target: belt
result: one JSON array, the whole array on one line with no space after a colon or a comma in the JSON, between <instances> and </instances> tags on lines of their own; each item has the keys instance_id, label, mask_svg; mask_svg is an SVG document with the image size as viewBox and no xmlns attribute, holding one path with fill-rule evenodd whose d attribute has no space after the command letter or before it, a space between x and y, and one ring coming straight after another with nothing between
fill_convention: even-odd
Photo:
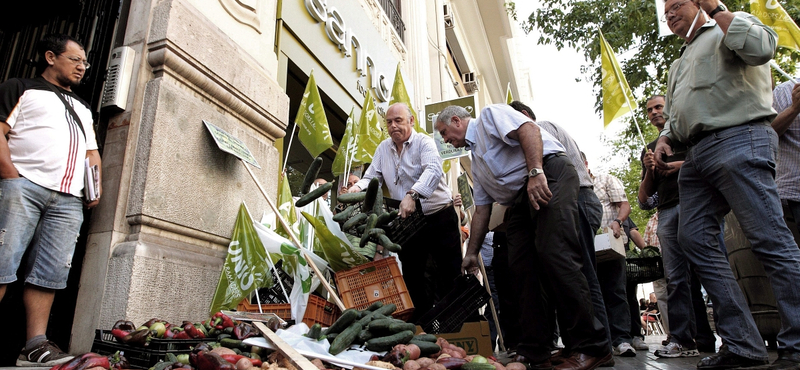
<instances>
[{"instance_id":1,"label":"belt","mask_svg":"<svg viewBox=\"0 0 800 370\"><path fill-rule=\"evenodd\" d=\"M547 155L543 157L543 162L545 162L555 157L560 157L565 156L567 155L563 152L555 152L557 153L552 153Z\"/></svg>"},{"instance_id":2,"label":"belt","mask_svg":"<svg viewBox=\"0 0 800 370\"><path fill-rule=\"evenodd\" d=\"M692 146L696 145L705 138L716 133L723 131L731 127L722 128L708 131L702 131L690 136L686 142L687 146Z\"/></svg>"}]
</instances>

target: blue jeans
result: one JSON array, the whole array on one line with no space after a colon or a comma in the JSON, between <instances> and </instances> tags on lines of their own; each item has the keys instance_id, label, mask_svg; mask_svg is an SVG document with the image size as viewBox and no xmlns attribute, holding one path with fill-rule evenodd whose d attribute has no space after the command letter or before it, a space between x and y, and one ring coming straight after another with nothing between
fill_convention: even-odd
<instances>
[{"instance_id":1,"label":"blue jeans","mask_svg":"<svg viewBox=\"0 0 800 370\"><path fill-rule=\"evenodd\" d=\"M0 284L8 284L17 280L16 274L25 251L30 249L26 265L25 282L48 289L65 289L75 247L83 219L83 203L81 199L72 195L49 190L36 184L25 178L0 179Z\"/></svg>"},{"instance_id":2,"label":"blue jeans","mask_svg":"<svg viewBox=\"0 0 800 370\"><path fill-rule=\"evenodd\" d=\"M778 335L779 349L800 353L800 293L795 286L800 279L800 251L782 217L782 208L774 180L778 140L775 132L765 121L732 127L707 136L690 149L679 175L680 197L680 222L678 240L690 260L696 267L696 272L711 298L718 315L717 331L732 353L749 358L767 360L767 352L744 297L734 277L726 257L718 247L719 224L729 209L733 211L752 246L752 250L762 263L770 279L777 301L783 327Z\"/></svg>"},{"instance_id":3,"label":"blue jeans","mask_svg":"<svg viewBox=\"0 0 800 370\"><path fill-rule=\"evenodd\" d=\"M689 260L678 242L679 212L679 206L676 206L658 210L658 226L657 233L661 246L665 272L668 278L667 295L669 330L673 340L685 347L694 348L694 340L697 330L692 303L690 280L690 265Z\"/></svg>"}]
</instances>

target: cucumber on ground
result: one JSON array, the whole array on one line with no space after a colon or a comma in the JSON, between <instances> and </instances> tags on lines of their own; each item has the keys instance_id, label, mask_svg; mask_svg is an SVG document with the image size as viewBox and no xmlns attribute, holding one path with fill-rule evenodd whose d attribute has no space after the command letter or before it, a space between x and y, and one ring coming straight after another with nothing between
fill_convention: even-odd
<instances>
[{"instance_id":1,"label":"cucumber on ground","mask_svg":"<svg viewBox=\"0 0 800 370\"><path fill-rule=\"evenodd\" d=\"M365 310L369 311L373 311L377 309L382 307L384 304L384 303L380 301L377 301L373 303Z\"/></svg>"},{"instance_id":2,"label":"cucumber on ground","mask_svg":"<svg viewBox=\"0 0 800 370\"><path fill-rule=\"evenodd\" d=\"M346 329L337 335L331 344L329 351L330 354L336 355L340 353L349 347L354 341L360 333L362 329L362 326L359 321L353 323Z\"/></svg>"},{"instance_id":3,"label":"cucumber on ground","mask_svg":"<svg viewBox=\"0 0 800 370\"><path fill-rule=\"evenodd\" d=\"M404 322L400 320L396 320L396 321L390 324L388 328L390 332L394 333L398 333L404 331L410 331L415 332L416 330L416 325L412 323L410 323Z\"/></svg>"},{"instance_id":4,"label":"cucumber on ground","mask_svg":"<svg viewBox=\"0 0 800 370\"><path fill-rule=\"evenodd\" d=\"M366 196L366 192L362 192L350 193L345 193L338 196L337 199L340 203L345 203L349 204L356 203L364 201Z\"/></svg>"},{"instance_id":5,"label":"cucumber on ground","mask_svg":"<svg viewBox=\"0 0 800 370\"><path fill-rule=\"evenodd\" d=\"M362 212L367 212L371 211L374 205L377 196L379 196L379 191L378 193L380 182L377 177L373 177L370 181L367 189L364 201L362 204Z\"/></svg>"},{"instance_id":6,"label":"cucumber on ground","mask_svg":"<svg viewBox=\"0 0 800 370\"><path fill-rule=\"evenodd\" d=\"M378 333L388 333L390 325L396 321L393 319L388 318L386 319L380 319L371 321L368 326L369 331L373 332L373 334Z\"/></svg>"},{"instance_id":7,"label":"cucumber on ground","mask_svg":"<svg viewBox=\"0 0 800 370\"><path fill-rule=\"evenodd\" d=\"M359 334L357 339L359 343L364 343L369 340L373 338L373 333L366 329L362 329L362 330Z\"/></svg>"},{"instance_id":8,"label":"cucumber on ground","mask_svg":"<svg viewBox=\"0 0 800 370\"><path fill-rule=\"evenodd\" d=\"M230 338L227 338L219 340L221 346L228 348L234 349L245 350L249 350L250 346L245 344L244 344L242 340L239 340Z\"/></svg>"},{"instance_id":9,"label":"cucumber on ground","mask_svg":"<svg viewBox=\"0 0 800 370\"><path fill-rule=\"evenodd\" d=\"M352 217L345 222L342 227L342 230L348 230L358 225L367 219L368 215L365 213L360 213Z\"/></svg>"},{"instance_id":10,"label":"cucumber on ground","mask_svg":"<svg viewBox=\"0 0 800 370\"><path fill-rule=\"evenodd\" d=\"M392 303L388 304L386 304L372 312L376 314L380 314L388 316L395 312L397 308L396 304Z\"/></svg>"},{"instance_id":11,"label":"cucumber on ground","mask_svg":"<svg viewBox=\"0 0 800 370\"><path fill-rule=\"evenodd\" d=\"M301 188L301 193L306 195L309 191L311 186L318 175L323 162L323 159L320 157L316 157L309 167L309 168L305 175Z\"/></svg>"},{"instance_id":12,"label":"cucumber on ground","mask_svg":"<svg viewBox=\"0 0 800 370\"><path fill-rule=\"evenodd\" d=\"M314 200L322 196L331 190L334 184L333 182L329 182L320 186L314 190L306 194L299 199L295 204L296 207L302 207L310 203Z\"/></svg>"},{"instance_id":13,"label":"cucumber on ground","mask_svg":"<svg viewBox=\"0 0 800 370\"><path fill-rule=\"evenodd\" d=\"M366 348L371 351L386 351L398 344L403 344L407 343L412 339L414 335L414 331L404 331L388 336L370 339L366 343Z\"/></svg>"},{"instance_id":14,"label":"cucumber on ground","mask_svg":"<svg viewBox=\"0 0 800 370\"><path fill-rule=\"evenodd\" d=\"M435 335L431 334L418 334L411 340L414 341L422 341L434 343L437 341L437 337Z\"/></svg>"},{"instance_id":15,"label":"cucumber on ground","mask_svg":"<svg viewBox=\"0 0 800 370\"><path fill-rule=\"evenodd\" d=\"M318 323L314 323L311 327L306 335L306 337L316 340L320 339L321 333L321 325Z\"/></svg>"},{"instance_id":16,"label":"cucumber on ground","mask_svg":"<svg viewBox=\"0 0 800 370\"><path fill-rule=\"evenodd\" d=\"M441 351L441 347L434 342L419 340L417 340L415 336L408 344L416 344L420 348L421 356L426 357ZM425 335L430 335L429 333Z\"/></svg>"},{"instance_id":17,"label":"cucumber on ground","mask_svg":"<svg viewBox=\"0 0 800 370\"><path fill-rule=\"evenodd\" d=\"M467 362L461 366L461 370L496 370L495 366L488 363Z\"/></svg>"},{"instance_id":18,"label":"cucumber on ground","mask_svg":"<svg viewBox=\"0 0 800 370\"><path fill-rule=\"evenodd\" d=\"M324 336L329 343L332 343L335 339L337 335L338 337L338 333L330 333L332 334L328 334L324 335Z\"/></svg>"},{"instance_id":19,"label":"cucumber on ground","mask_svg":"<svg viewBox=\"0 0 800 370\"><path fill-rule=\"evenodd\" d=\"M341 315L324 333L324 335L329 336L334 333L338 333L342 331L359 318L360 314L357 310L351 308L344 311Z\"/></svg>"}]
</instances>

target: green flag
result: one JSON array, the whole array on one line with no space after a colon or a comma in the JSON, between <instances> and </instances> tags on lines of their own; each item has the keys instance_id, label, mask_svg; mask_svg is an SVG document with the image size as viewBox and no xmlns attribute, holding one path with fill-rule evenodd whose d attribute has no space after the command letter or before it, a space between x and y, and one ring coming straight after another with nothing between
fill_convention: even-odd
<instances>
[{"instance_id":1,"label":"green flag","mask_svg":"<svg viewBox=\"0 0 800 370\"><path fill-rule=\"evenodd\" d=\"M389 106L395 103L404 103L409 107L414 118L414 131L421 133L428 134L423 127L423 123L419 119L417 114L413 107L402 77L400 63L398 63L394 81L389 102Z\"/></svg>"},{"instance_id":2,"label":"green flag","mask_svg":"<svg viewBox=\"0 0 800 370\"><path fill-rule=\"evenodd\" d=\"M373 156L378 145L384 138L385 134L382 129L382 124L376 111L373 99L369 90L367 90L358 125L358 130L356 136L356 142L357 152L355 156L355 160L361 163L371 163Z\"/></svg>"},{"instance_id":3,"label":"green flag","mask_svg":"<svg viewBox=\"0 0 800 370\"><path fill-rule=\"evenodd\" d=\"M794 22L777 0L750 0L750 13L758 17L761 22L773 29L778 35L778 46L786 47L795 51L800 52L800 29Z\"/></svg>"},{"instance_id":4,"label":"green flag","mask_svg":"<svg viewBox=\"0 0 800 370\"><path fill-rule=\"evenodd\" d=\"M507 95L506 104L511 104L514 100L512 92L510 87L510 83L508 83L507 88Z\"/></svg>"},{"instance_id":5,"label":"green flag","mask_svg":"<svg viewBox=\"0 0 800 370\"><path fill-rule=\"evenodd\" d=\"M354 266L369 262L364 256L354 251L347 242L336 236L328 227L325 221L305 212L302 212L302 214L315 230L326 260L330 265L331 269L336 272L348 269Z\"/></svg>"},{"instance_id":6,"label":"green flag","mask_svg":"<svg viewBox=\"0 0 800 370\"><path fill-rule=\"evenodd\" d=\"M210 309L211 314L223 309L234 309L242 299L259 287L272 285L272 279L266 259L267 253L256 232L253 223L244 203L242 203L239 210L226 257L215 294Z\"/></svg>"},{"instance_id":7,"label":"green flag","mask_svg":"<svg viewBox=\"0 0 800 370\"><path fill-rule=\"evenodd\" d=\"M347 121L345 131L341 141L335 158L332 164L332 171L334 175L338 176L344 173L346 168L347 162L351 162L350 167L359 165L359 162L353 160L356 152L356 138L354 134L358 128L354 116L354 108L351 108L351 111Z\"/></svg>"},{"instance_id":8,"label":"green flag","mask_svg":"<svg viewBox=\"0 0 800 370\"><path fill-rule=\"evenodd\" d=\"M295 235L299 235L300 231L300 224L294 204L288 179L288 175L284 173L279 183L279 193L277 198L278 210L280 214L291 228ZM276 232L284 237L289 238L289 234L280 222L276 218Z\"/></svg>"},{"instance_id":9,"label":"green flag","mask_svg":"<svg viewBox=\"0 0 800 370\"><path fill-rule=\"evenodd\" d=\"M299 140L309 152L312 157L316 157L333 145L328 123L326 118L324 109L316 83L312 72L310 75L295 121L296 126L299 128Z\"/></svg>"},{"instance_id":10,"label":"green flag","mask_svg":"<svg viewBox=\"0 0 800 370\"><path fill-rule=\"evenodd\" d=\"M602 92L604 125L605 128L615 119L631 111L630 104L634 104L635 100L619 64L617 61L612 49L603 36L602 31L598 30L601 49Z\"/></svg>"}]
</instances>

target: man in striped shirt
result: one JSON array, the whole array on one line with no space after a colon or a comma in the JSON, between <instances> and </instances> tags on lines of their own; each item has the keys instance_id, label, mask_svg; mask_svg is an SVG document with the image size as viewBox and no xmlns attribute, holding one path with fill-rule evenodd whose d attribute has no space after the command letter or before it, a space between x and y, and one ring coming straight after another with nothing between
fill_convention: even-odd
<instances>
[{"instance_id":1,"label":"man in striped shirt","mask_svg":"<svg viewBox=\"0 0 800 370\"><path fill-rule=\"evenodd\" d=\"M7 284L14 282L24 253L28 252L23 299L26 311L27 341L16 362L17 366L51 366L69 361L72 357L63 352L45 336L55 290L65 288L75 246L83 218L83 206L93 207L99 203L99 198L87 204L82 201L83 193L85 160L100 167L100 160L92 124L93 120L88 104L78 97L71 89L79 84L88 66L84 49L78 41L66 35L48 35L39 44L40 60L46 65L41 77L33 79L12 79L0 85L0 126L3 134L0 138L0 300L5 293Z\"/></svg>"},{"instance_id":2,"label":"man in striped shirt","mask_svg":"<svg viewBox=\"0 0 800 370\"><path fill-rule=\"evenodd\" d=\"M366 171L362 179L348 189L350 193L362 191L373 177L377 177L388 189L391 198L401 200L399 212L400 217L408 217L416 211L416 201L419 200L425 219L425 226L403 245L399 255L403 270L404 279L415 307L411 322L415 321L432 308L434 303L450 292L455 278L461 274L461 238L457 215L453 205L451 191L445 184L441 158L432 137L414 131L414 118L408 106L403 103L395 103L386 111L386 122L390 138L380 143L374 154L372 163ZM427 271L428 257L433 259L436 268ZM431 279L426 278L426 272L431 275Z\"/></svg>"}]
</instances>

